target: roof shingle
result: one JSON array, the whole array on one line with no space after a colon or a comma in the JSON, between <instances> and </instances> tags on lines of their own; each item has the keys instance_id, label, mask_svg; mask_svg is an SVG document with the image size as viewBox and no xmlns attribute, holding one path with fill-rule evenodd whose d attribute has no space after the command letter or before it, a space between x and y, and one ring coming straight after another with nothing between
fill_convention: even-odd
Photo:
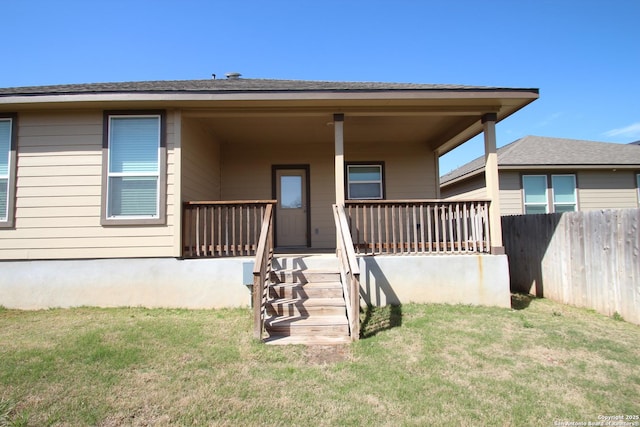
<instances>
[{"instance_id":1,"label":"roof shingle","mask_svg":"<svg viewBox=\"0 0 640 427\"><path fill-rule=\"evenodd\" d=\"M525 167L545 165L552 167L587 165L591 166L622 165L640 165L640 146L627 144L621 144L570 139L534 136L526 136L502 147L497 150L499 168L507 166ZM441 177L441 185L470 174L482 171L484 164L484 156L481 156Z\"/></svg>"},{"instance_id":2,"label":"roof shingle","mask_svg":"<svg viewBox=\"0 0 640 427\"><path fill-rule=\"evenodd\" d=\"M486 90L496 91L505 90L522 90L495 87L437 84L392 83L378 82L343 82L292 80L258 79L249 79L241 78L237 79L179 80L77 84L0 88L0 96L84 94L99 93L207 93L234 92L253 92L260 91L269 92L292 91L395 91L418 90L443 91Z\"/></svg>"}]
</instances>

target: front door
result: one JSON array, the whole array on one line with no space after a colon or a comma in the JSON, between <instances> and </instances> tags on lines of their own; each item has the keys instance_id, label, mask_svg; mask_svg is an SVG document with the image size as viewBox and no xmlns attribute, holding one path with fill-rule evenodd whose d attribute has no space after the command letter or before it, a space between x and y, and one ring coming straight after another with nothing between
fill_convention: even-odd
<instances>
[{"instance_id":1,"label":"front door","mask_svg":"<svg viewBox=\"0 0 640 427\"><path fill-rule=\"evenodd\" d=\"M280 247L305 247L310 245L309 238L309 202L308 198L309 170L308 166L274 166L274 195L277 201L276 212L276 245Z\"/></svg>"}]
</instances>

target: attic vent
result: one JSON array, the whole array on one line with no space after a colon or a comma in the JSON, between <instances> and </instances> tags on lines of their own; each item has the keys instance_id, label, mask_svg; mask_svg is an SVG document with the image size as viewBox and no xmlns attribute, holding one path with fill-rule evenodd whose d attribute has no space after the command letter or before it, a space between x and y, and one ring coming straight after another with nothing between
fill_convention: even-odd
<instances>
[{"instance_id":1,"label":"attic vent","mask_svg":"<svg viewBox=\"0 0 640 427\"><path fill-rule=\"evenodd\" d=\"M239 79L241 75L241 73L235 72L230 72L225 74L228 80L229 79Z\"/></svg>"}]
</instances>

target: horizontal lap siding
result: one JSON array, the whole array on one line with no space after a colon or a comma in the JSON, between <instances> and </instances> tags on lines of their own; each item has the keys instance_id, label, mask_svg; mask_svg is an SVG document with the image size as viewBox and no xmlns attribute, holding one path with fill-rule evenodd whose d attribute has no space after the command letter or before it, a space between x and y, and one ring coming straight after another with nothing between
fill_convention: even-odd
<instances>
[{"instance_id":1,"label":"horizontal lap siding","mask_svg":"<svg viewBox=\"0 0 640 427\"><path fill-rule=\"evenodd\" d=\"M222 200L272 199L272 165L310 164L311 242L313 248L335 248L335 228L331 206L335 203L334 180L334 146L332 141L328 143L287 143L269 144L257 142L253 144L249 143L230 143L222 145Z\"/></svg>"},{"instance_id":2,"label":"horizontal lap siding","mask_svg":"<svg viewBox=\"0 0 640 427\"><path fill-rule=\"evenodd\" d=\"M521 184L520 173L511 171L500 171L499 174L500 202L500 209L501 215L518 215L523 213L523 206Z\"/></svg>"},{"instance_id":3,"label":"horizontal lap siding","mask_svg":"<svg viewBox=\"0 0 640 427\"><path fill-rule=\"evenodd\" d=\"M192 119L184 119L182 125L182 160L183 164L182 187L182 193L183 201L209 201L220 200L220 144L214 137L204 130L198 122Z\"/></svg>"},{"instance_id":4,"label":"horizontal lap siding","mask_svg":"<svg viewBox=\"0 0 640 427\"><path fill-rule=\"evenodd\" d=\"M585 211L603 209L634 208L638 208L638 202L636 184L636 176L634 172L630 171L580 171L577 178L579 190L579 202L580 210Z\"/></svg>"},{"instance_id":5,"label":"horizontal lap siding","mask_svg":"<svg viewBox=\"0 0 640 427\"><path fill-rule=\"evenodd\" d=\"M101 200L102 142L102 111L87 112L21 113L18 120L18 158L15 229L0 230L0 259L51 259L172 256L173 252L174 218L173 214L174 184L173 130L172 115L168 115L168 136L167 225L163 226L130 226L124 227L100 226Z\"/></svg>"},{"instance_id":6,"label":"horizontal lap siding","mask_svg":"<svg viewBox=\"0 0 640 427\"><path fill-rule=\"evenodd\" d=\"M435 155L424 143L383 142L379 143L355 142L349 143L345 136L345 162L385 161L385 175L386 199L432 199L437 197L437 182L435 174Z\"/></svg>"},{"instance_id":7,"label":"horizontal lap siding","mask_svg":"<svg viewBox=\"0 0 640 427\"><path fill-rule=\"evenodd\" d=\"M476 176L454 184L449 185L441 189L441 198L449 200L468 200L485 199L487 198L486 187L483 173L482 175Z\"/></svg>"}]
</instances>

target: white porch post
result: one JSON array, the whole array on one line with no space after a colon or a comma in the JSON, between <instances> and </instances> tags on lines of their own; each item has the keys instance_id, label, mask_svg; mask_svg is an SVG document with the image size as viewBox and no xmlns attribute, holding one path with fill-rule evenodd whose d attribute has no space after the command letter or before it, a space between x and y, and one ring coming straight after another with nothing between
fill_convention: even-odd
<instances>
[{"instance_id":1,"label":"white porch post","mask_svg":"<svg viewBox=\"0 0 640 427\"><path fill-rule=\"evenodd\" d=\"M335 189L336 205L340 206L344 206L345 200L344 181L344 125L344 114L334 114L334 124L335 146Z\"/></svg>"},{"instance_id":2,"label":"white porch post","mask_svg":"<svg viewBox=\"0 0 640 427\"><path fill-rule=\"evenodd\" d=\"M504 249L502 239L502 232L500 210L499 184L497 154L495 125L497 120L497 113L487 113L482 116L482 122L484 130L485 158L485 176L487 195L491 201L489 209L489 219L491 238L491 254L504 254Z\"/></svg>"}]
</instances>

